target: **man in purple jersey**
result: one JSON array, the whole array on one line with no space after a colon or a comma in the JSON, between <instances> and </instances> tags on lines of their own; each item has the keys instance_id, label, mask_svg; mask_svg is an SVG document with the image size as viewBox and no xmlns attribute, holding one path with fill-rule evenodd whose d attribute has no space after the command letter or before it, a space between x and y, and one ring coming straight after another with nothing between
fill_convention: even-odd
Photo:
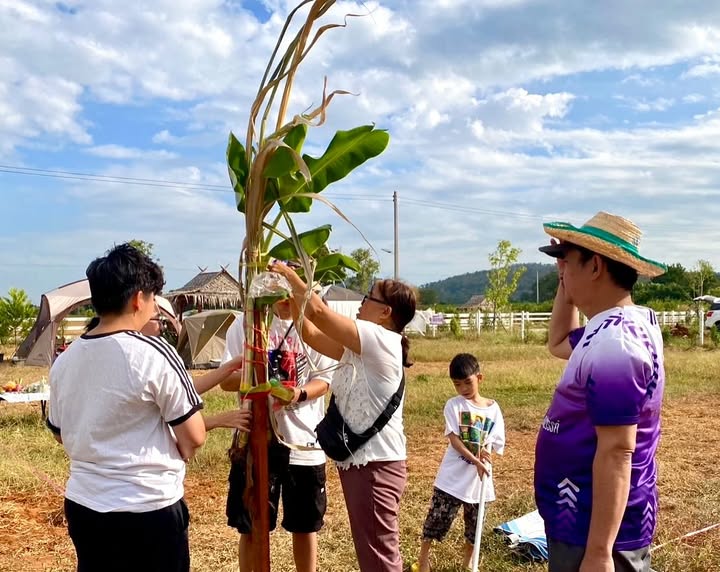
<instances>
[{"instance_id":1,"label":"man in purple jersey","mask_svg":"<svg viewBox=\"0 0 720 572\"><path fill-rule=\"evenodd\" d=\"M655 457L660 435L660 416L664 383L663 346L661 334L654 311L632 303L631 291L639 275L654 277L666 272L665 266L641 256L637 250L641 233L633 223L621 217L600 212L580 228L564 223L546 223L543 229L556 240L539 250L557 258L560 279L549 328L549 347L552 354L569 360L536 439L535 498L546 527L549 551L549 572L650 572L650 549L657 519L657 468ZM585 327L580 329L578 310L589 319Z\"/></svg>"}]
</instances>

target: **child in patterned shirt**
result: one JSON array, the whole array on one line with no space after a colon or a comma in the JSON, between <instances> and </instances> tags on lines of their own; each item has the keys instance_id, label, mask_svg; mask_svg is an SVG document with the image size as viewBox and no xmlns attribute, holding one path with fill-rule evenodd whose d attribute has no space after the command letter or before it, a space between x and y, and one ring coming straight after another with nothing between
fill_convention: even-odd
<instances>
[{"instance_id":1,"label":"child in patterned shirt","mask_svg":"<svg viewBox=\"0 0 720 572\"><path fill-rule=\"evenodd\" d=\"M487 473L486 493L483 502L495 501L494 488L489 470L490 448L499 454L503 453L505 442L504 420L497 402L479 395L478 386L483 378L477 359L472 354L462 353L455 356L450 363L449 374L458 395L448 400L444 408L445 430L449 443L437 474L430 506L423 528L423 538L418 562L413 565L412 572L430 572L430 547L433 540L440 541L444 538L461 506L463 507L465 531L464 566L469 568L474 544L482 476Z\"/></svg>"}]
</instances>

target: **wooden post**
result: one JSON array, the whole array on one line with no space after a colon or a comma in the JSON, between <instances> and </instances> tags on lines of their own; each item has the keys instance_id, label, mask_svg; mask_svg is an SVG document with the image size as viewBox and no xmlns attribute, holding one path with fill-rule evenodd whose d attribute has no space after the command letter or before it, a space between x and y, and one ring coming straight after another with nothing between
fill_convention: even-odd
<instances>
[{"instance_id":1,"label":"wooden post","mask_svg":"<svg viewBox=\"0 0 720 572\"><path fill-rule=\"evenodd\" d=\"M253 400L252 408L253 416L249 443L250 449L249 461L251 465L252 483L251 496L252 539L254 572L270 572L269 509L268 431L269 427L269 420L268 399L266 397ZM266 355L257 355L260 351L266 351L262 330L263 318L262 311L258 309L253 309L254 318L253 347L258 348L254 352L254 381L256 385L265 383L267 378L266 371Z\"/></svg>"},{"instance_id":2,"label":"wooden post","mask_svg":"<svg viewBox=\"0 0 720 572\"><path fill-rule=\"evenodd\" d=\"M704 346L704 332L705 326L704 313L703 309L702 304L698 302L697 305L697 310L698 324L699 334L698 339L700 347Z\"/></svg>"}]
</instances>

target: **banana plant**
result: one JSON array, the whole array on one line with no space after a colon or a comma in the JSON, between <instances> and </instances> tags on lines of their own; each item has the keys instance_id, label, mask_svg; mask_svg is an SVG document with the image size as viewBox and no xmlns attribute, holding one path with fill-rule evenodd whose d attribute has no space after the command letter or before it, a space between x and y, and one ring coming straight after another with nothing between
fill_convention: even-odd
<instances>
[{"instance_id":1,"label":"banana plant","mask_svg":"<svg viewBox=\"0 0 720 572\"><path fill-rule=\"evenodd\" d=\"M246 233L240 257L241 294L244 306L245 364L239 396L241 406L253 409L253 424L248 448L242 438L234 439L236 457L245 460L250 477L245 497L253 500L250 509L253 525L253 569L257 572L270 571L267 452L269 425L267 398L267 330L273 296L250 297L250 287L256 276L264 270L271 258L298 261L307 282L341 275L344 269L359 270L357 263L350 257L321 248L326 245L332 229L328 224L298 233L294 215L309 212L315 200L323 202L343 220L350 222L344 214L321 194L330 185L344 178L356 168L385 151L389 141L388 133L370 124L335 133L324 152L318 158L302 152L310 128L323 125L332 98L348 92L334 91L328 94L326 79L319 105L315 108L287 119L289 105L294 81L301 65L314 45L327 31L347 25L332 23L320 25L320 21L335 4L335 0L303 0L290 13L282 29L251 108L244 143L231 132L227 148L228 171L238 210L245 215ZM288 38L289 30L305 8L308 12L293 38ZM288 46L280 56L281 45Z\"/></svg>"}]
</instances>

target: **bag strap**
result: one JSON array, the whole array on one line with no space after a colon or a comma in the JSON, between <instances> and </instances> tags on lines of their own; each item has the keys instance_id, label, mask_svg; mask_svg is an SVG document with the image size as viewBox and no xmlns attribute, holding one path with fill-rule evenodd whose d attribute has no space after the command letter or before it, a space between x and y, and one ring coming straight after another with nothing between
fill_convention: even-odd
<instances>
[{"instance_id":1,"label":"bag strap","mask_svg":"<svg viewBox=\"0 0 720 572\"><path fill-rule=\"evenodd\" d=\"M288 336L294 326L294 322L292 322L278 345L276 349L281 349L283 344L285 343Z\"/></svg>"},{"instance_id":2,"label":"bag strap","mask_svg":"<svg viewBox=\"0 0 720 572\"><path fill-rule=\"evenodd\" d=\"M389 403L370 428L363 432L363 436L372 436L376 434L384 428L390 420L401 403L405 386L405 377L404 366L401 381L397 391L391 396Z\"/></svg>"},{"instance_id":3,"label":"bag strap","mask_svg":"<svg viewBox=\"0 0 720 572\"><path fill-rule=\"evenodd\" d=\"M357 436L367 440L382 430L390 420L401 403L405 385L405 373L403 368L402 378L399 386L395 393L391 396L389 403L370 427ZM332 394L328 409L328 413L337 414L345 426L345 422L335 402L335 395Z\"/></svg>"}]
</instances>

